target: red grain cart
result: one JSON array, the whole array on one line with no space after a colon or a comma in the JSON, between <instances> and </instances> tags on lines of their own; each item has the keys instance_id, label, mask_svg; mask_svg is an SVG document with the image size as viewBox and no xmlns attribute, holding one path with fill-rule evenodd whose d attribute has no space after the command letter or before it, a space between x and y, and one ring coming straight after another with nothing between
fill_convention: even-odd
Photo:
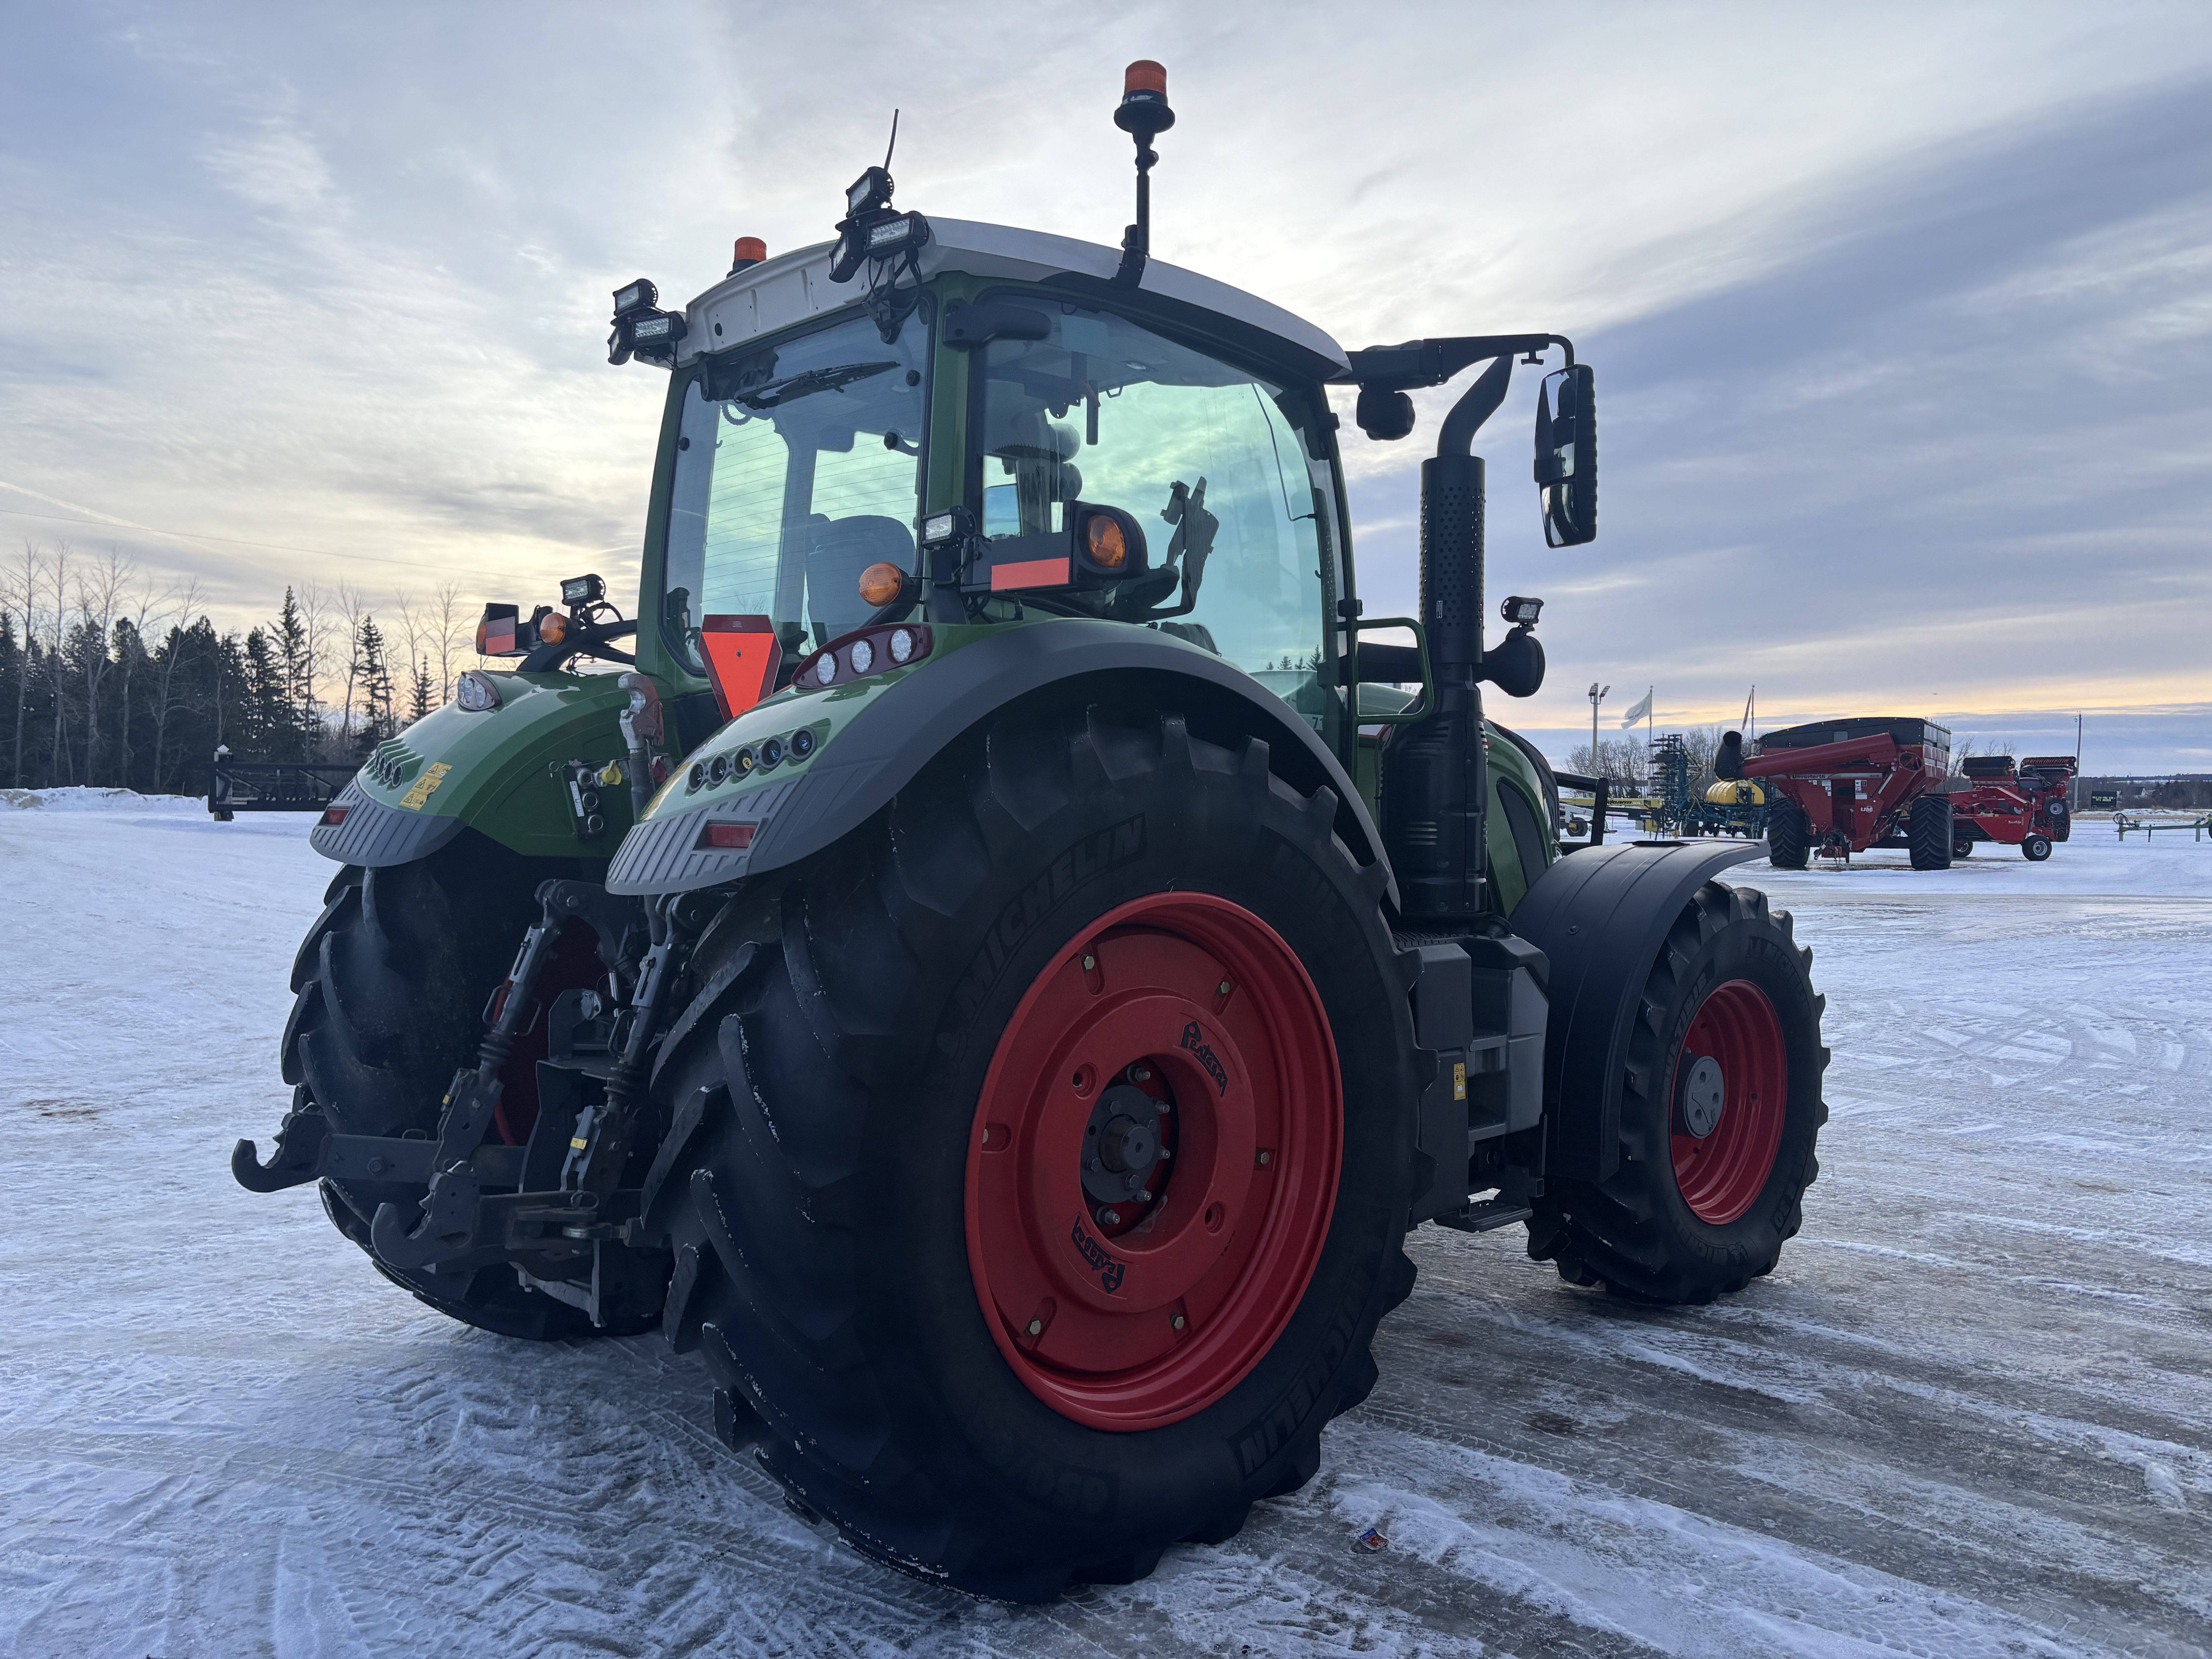
<instances>
[{"instance_id":1,"label":"red grain cart","mask_svg":"<svg viewBox=\"0 0 2212 1659\"><path fill-rule=\"evenodd\" d=\"M2071 829L2066 799L2075 770L2073 757L2031 757L2016 764L2009 757L1971 757L1958 779L1949 776L1950 732L1933 721L1912 718L1863 717L1808 723L1765 734L1747 757L1739 734L1729 733L1715 766L1718 774L1765 781L1780 798L1769 818L1770 862L1780 868L1803 868L1812 855L1842 859L1870 848L1905 848L1916 869L1944 869L1982 840L2019 846L2030 860L2043 860Z\"/></svg>"}]
</instances>

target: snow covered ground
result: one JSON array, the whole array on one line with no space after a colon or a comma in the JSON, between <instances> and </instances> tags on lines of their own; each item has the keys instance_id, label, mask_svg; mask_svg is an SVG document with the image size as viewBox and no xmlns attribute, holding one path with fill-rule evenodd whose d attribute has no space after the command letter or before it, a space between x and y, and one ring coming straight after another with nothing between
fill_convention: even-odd
<instances>
[{"instance_id":1,"label":"snow covered ground","mask_svg":"<svg viewBox=\"0 0 2212 1659\"><path fill-rule=\"evenodd\" d=\"M33 1656L623 1653L1824 1655L2192 1654L2212 1644L2212 845L2089 830L2041 867L1990 849L1939 876L1878 854L1843 872L1741 872L1795 911L1829 1003L1831 1121L1803 1233L1774 1275L1721 1308L1654 1312L1566 1288L1506 1234L1417 1234L1421 1285L1382 1333L1382 1386L1327 1436L1322 1476L1223 1547L1174 1550L1152 1581L1024 1610L971 1602L872 1567L803 1523L710 1436L702 1370L648 1340L539 1349L464 1330L380 1281L304 1191L258 1199L229 1180L231 1139L271 1131L287 1101L273 1066L290 956L330 875L295 816L211 823L198 806L121 800L0 814L0 1653ZM1379 1554L1352 1547L1370 1524L1390 1540Z\"/></svg>"}]
</instances>

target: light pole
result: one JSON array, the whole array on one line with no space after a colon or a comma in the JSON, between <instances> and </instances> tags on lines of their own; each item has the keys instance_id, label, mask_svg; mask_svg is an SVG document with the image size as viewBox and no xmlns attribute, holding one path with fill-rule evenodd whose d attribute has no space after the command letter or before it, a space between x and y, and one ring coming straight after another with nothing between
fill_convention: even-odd
<instances>
[{"instance_id":1,"label":"light pole","mask_svg":"<svg viewBox=\"0 0 2212 1659\"><path fill-rule=\"evenodd\" d=\"M1609 685L1601 686L1593 682L1587 694L1592 704L1592 743L1591 773L1594 777L1601 775L1601 768L1598 732L1599 706L1611 690Z\"/></svg>"}]
</instances>

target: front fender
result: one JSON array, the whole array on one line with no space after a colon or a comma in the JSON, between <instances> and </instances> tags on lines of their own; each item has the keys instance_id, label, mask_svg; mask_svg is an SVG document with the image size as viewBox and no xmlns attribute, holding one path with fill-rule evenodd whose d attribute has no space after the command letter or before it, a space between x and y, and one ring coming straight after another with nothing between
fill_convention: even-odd
<instances>
[{"instance_id":1,"label":"front fender","mask_svg":"<svg viewBox=\"0 0 2212 1659\"><path fill-rule=\"evenodd\" d=\"M452 702L419 720L380 749L391 760L386 783L364 767L331 804L345 810L341 823L319 823L309 837L316 851L343 863L381 868L427 857L471 827L525 856L574 859L609 856L632 818L628 786L600 791L607 829L589 842L580 841L559 767L571 759L604 763L624 753L617 717L628 702L615 674L489 673L501 695L499 708L475 713Z\"/></svg>"},{"instance_id":2,"label":"front fender","mask_svg":"<svg viewBox=\"0 0 2212 1659\"><path fill-rule=\"evenodd\" d=\"M694 793L683 775L672 779L615 855L606 884L612 892L638 896L688 890L783 868L827 846L866 822L957 738L1006 708L1045 694L1112 708L1154 703L1184 709L1204 729L1249 733L1269 743L1276 771L1299 789L1331 788L1337 799L1337 832L1363 862L1382 859L1380 838L1352 782L1310 724L1250 676L1202 648L1144 627L1079 618L1056 618L1031 623L935 627L939 644L929 659L912 668L828 690L788 689L732 723L702 751L712 756L805 727L817 733L812 759ZM703 850L697 844L709 821L752 824L749 848Z\"/></svg>"},{"instance_id":3,"label":"front fender","mask_svg":"<svg viewBox=\"0 0 2212 1659\"><path fill-rule=\"evenodd\" d=\"M1510 918L1514 931L1545 952L1549 966L1545 1074L1547 1175L1597 1182L1608 1177L1618 1165L1620 1109L1631 1033L1650 968L1674 921L1699 886L1723 870L1765 854L1765 842L1717 845L1677 843L1619 843L1576 851L1549 867L1533 884Z\"/></svg>"}]
</instances>

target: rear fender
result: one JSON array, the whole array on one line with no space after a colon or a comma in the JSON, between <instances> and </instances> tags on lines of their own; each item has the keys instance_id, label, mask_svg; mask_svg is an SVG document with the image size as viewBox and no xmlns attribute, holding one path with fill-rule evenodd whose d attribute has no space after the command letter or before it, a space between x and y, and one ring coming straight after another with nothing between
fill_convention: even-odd
<instances>
[{"instance_id":1,"label":"rear fender","mask_svg":"<svg viewBox=\"0 0 2212 1659\"><path fill-rule=\"evenodd\" d=\"M1312 727L1286 703L1234 665L1196 646L1143 627L1077 617L1018 624L933 625L936 649L919 665L827 689L788 688L726 726L693 761L715 757L804 727L817 734L811 758L695 789L685 774L672 778L614 857L606 885L616 894L642 895L690 890L783 868L830 845L867 821L953 741L1007 708L1049 699L1071 706L1097 703L1109 718L1116 708L1167 707L1185 712L1198 735L1252 735L1269 743L1274 770L1304 792L1327 786L1336 795L1336 832L1363 863L1382 860L1380 837L1352 781ZM699 845L708 823L751 824L748 847L703 849Z\"/></svg>"},{"instance_id":2,"label":"rear fender","mask_svg":"<svg viewBox=\"0 0 2212 1659\"><path fill-rule=\"evenodd\" d=\"M1620 1163L1620 1109L1631 1033L1650 967L1674 923L1698 887L1723 870L1766 854L1765 842L1715 847L1672 842L1616 844L1577 851L1553 865L1536 880L1510 919L1514 931L1543 951L1549 963L1545 1074L1547 1175L1595 1182L1609 1177Z\"/></svg>"}]
</instances>

